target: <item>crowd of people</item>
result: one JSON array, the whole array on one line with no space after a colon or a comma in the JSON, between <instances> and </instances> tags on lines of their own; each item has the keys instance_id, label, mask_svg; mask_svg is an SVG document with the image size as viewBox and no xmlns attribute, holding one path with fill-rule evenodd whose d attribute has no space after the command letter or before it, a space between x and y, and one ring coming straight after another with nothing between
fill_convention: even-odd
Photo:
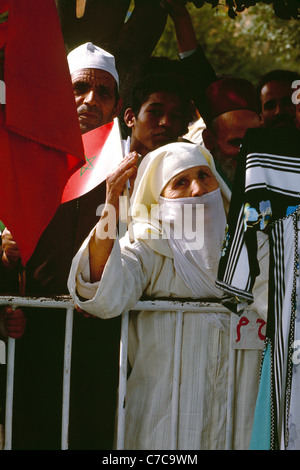
<instances>
[{"instance_id":1,"label":"crowd of people","mask_svg":"<svg viewBox=\"0 0 300 470\"><path fill-rule=\"evenodd\" d=\"M292 102L293 84L300 76L297 72L274 70L262 77L257 87L245 79L218 76L197 41L189 13L183 2L170 2L170 14L174 23L178 43L179 61L162 71L151 60L145 73L132 87L128 108L120 115L123 103L119 90L119 78L114 56L91 42L81 45L69 53L68 59L81 133L86 133L119 117L124 124L124 139L130 136L130 152L105 181L84 196L61 205L41 237L26 267L25 294L37 296L71 295L78 307L74 314L70 408L69 449L110 449L114 447L119 369L119 349L122 312L130 310L142 297L178 299L203 299L221 302L226 296L228 308L239 315L247 302L247 308L257 321L267 322L267 338L274 339L274 321L270 322L270 306L275 303L270 283L270 251L269 220L281 221L288 213L280 211L273 191L288 191L282 180L264 180L265 172L261 177L271 195L259 195L260 200L273 202L268 217L253 203L258 215L252 225L245 208L251 201L245 198L245 188L252 182L247 165L247 144L251 135L251 154L268 155L271 167L276 149L272 143L281 138L280 155L289 169L288 178L299 152L299 107ZM13 449L60 449L60 437L64 327L65 318L59 309L13 309L6 307L0 314L0 335L16 337L15 387L13 425ZM226 444L227 403L231 333L231 315L215 312L204 314L185 313L183 320L178 429L178 449L222 450ZM175 313L141 311L130 314L126 408L125 449L170 449L172 370L174 351ZM253 437L257 416L257 397L261 397L261 368L264 349L255 346L236 350L232 449L244 450L263 441ZM2 293L18 293L20 280L18 247L8 226L2 229L1 288ZM130 203L134 241L129 236L109 238L105 235L110 209L119 214L119 198L130 180ZM282 391L277 406L278 429L266 432L268 446L275 448L291 448L298 431L296 404L293 400L293 433L288 431L290 424L282 424ZM235 253L234 263L244 256L232 240L236 227L245 227L246 247L252 270L235 269L233 278L227 274L228 250ZM200 216L198 210L199 205L205 205L202 226L204 244L185 236L189 224L194 227ZM295 191L286 204L290 211L288 215L297 213L298 198ZM182 219L182 210L188 206L190 216ZM237 224L241 205L243 214L242 223ZM177 223L181 223L181 236L176 236ZM104 207L100 218L96 210L102 203ZM288 326L289 340L296 330ZM259 176L254 176L253 185L258 184ZM259 230L249 230L259 222ZM1 396L2 414L5 403ZM279 389L285 382L281 376ZM199 132L191 133L195 125Z\"/></svg>"}]
</instances>

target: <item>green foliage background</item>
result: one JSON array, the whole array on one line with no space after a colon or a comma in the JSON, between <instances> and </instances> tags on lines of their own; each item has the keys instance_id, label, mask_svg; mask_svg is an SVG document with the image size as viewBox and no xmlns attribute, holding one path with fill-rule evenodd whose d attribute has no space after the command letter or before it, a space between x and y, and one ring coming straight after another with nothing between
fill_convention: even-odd
<instances>
[{"instance_id":1,"label":"green foliage background","mask_svg":"<svg viewBox=\"0 0 300 470\"><path fill-rule=\"evenodd\" d=\"M205 51L206 55L218 74L227 74L249 79L255 84L261 75L275 68L290 69L300 72L300 21L295 19L284 20L275 16L272 6L260 3L245 10L234 19L229 18L227 9L224 5L213 8L207 4L200 8L196 8L192 3L188 3L188 9L191 16L198 41ZM176 37L172 21L169 17L164 32L153 53L156 56L164 56L174 59L178 57Z\"/></svg>"}]
</instances>

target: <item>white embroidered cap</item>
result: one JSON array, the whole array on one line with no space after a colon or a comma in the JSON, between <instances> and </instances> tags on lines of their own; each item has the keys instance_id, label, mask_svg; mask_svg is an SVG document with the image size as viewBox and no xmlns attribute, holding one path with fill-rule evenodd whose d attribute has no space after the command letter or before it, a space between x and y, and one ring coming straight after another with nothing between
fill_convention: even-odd
<instances>
[{"instance_id":1,"label":"white embroidered cap","mask_svg":"<svg viewBox=\"0 0 300 470\"><path fill-rule=\"evenodd\" d=\"M113 76L117 83L119 88L119 78L118 73L115 66L115 59L113 55L101 48L97 46L90 42L88 42L79 46L70 52L67 57L69 66L70 74L71 74L78 70L89 68L101 69L109 73Z\"/></svg>"}]
</instances>

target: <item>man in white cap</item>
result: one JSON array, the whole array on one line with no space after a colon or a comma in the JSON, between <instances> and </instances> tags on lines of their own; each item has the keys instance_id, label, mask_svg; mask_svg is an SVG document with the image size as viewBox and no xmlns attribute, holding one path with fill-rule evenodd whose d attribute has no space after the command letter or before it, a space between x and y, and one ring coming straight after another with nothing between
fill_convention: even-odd
<instances>
[{"instance_id":1,"label":"man in white cap","mask_svg":"<svg viewBox=\"0 0 300 470\"><path fill-rule=\"evenodd\" d=\"M62 341L65 325L64 314L61 310L28 308L26 314L28 326L24 340L16 345L18 358L15 365L16 379L17 383L14 396L14 444L15 448L43 450L60 448L61 413L61 386L63 355ZM72 367L70 406L69 449L112 449L118 378L118 371L120 328L119 320L100 321L75 312L73 320ZM105 181L81 198L60 205L55 215L42 235L34 252L26 267L26 295L51 296L68 294L67 281L72 259L89 232L98 220L97 208L105 199L106 186ZM87 43L80 46L69 53L68 60L77 108L80 126L82 134L110 122L119 114L122 104L119 95L119 80L114 57L107 52L91 43ZM17 259L16 253L8 247L16 244L11 238L6 246L8 262L7 271L17 276L14 260Z\"/></svg>"},{"instance_id":2,"label":"man in white cap","mask_svg":"<svg viewBox=\"0 0 300 470\"><path fill-rule=\"evenodd\" d=\"M119 77L116 69L114 56L90 42L88 42L76 48L68 54L68 60L74 92L81 132L83 134L93 129L108 123L114 119L120 112L122 105L122 101L119 96Z\"/></svg>"}]
</instances>

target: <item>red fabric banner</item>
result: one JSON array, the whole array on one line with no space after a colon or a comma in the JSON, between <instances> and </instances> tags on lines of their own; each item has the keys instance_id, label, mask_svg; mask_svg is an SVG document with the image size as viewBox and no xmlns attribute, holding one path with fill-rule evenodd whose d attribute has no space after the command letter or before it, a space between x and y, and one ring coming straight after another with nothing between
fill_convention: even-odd
<instances>
[{"instance_id":1,"label":"red fabric banner","mask_svg":"<svg viewBox=\"0 0 300 470\"><path fill-rule=\"evenodd\" d=\"M71 160L73 155L81 159L83 153L81 135L75 104L74 95L67 61L65 47L55 3L55 0L10 0L7 37L7 41L5 49L5 64L4 68L6 89L6 113L5 124L7 129L33 140L68 153ZM72 160L69 165L73 166Z\"/></svg>"},{"instance_id":2,"label":"red fabric banner","mask_svg":"<svg viewBox=\"0 0 300 470\"><path fill-rule=\"evenodd\" d=\"M0 218L11 232L18 245L24 267L32 254L39 238L53 216L60 202L64 187L70 176L85 163L82 141L64 43L54 0L10 0L0 1L0 13L4 11L8 2L9 8L7 26L0 28L0 45L5 44L4 53L4 78L6 90L6 104L0 112Z\"/></svg>"}]
</instances>

